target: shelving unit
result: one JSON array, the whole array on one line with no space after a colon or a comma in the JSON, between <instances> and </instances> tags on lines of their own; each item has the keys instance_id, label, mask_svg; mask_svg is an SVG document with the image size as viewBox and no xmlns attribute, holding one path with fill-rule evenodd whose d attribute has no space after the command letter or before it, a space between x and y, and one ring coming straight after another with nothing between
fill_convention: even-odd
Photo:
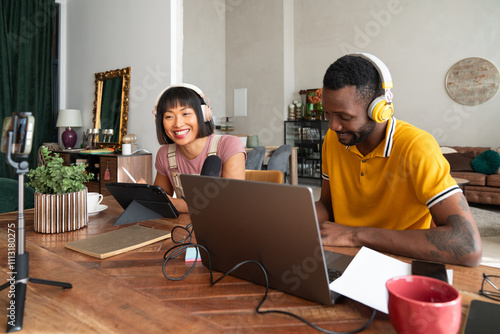
<instances>
[{"instance_id":1,"label":"shelving unit","mask_svg":"<svg viewBox=\"0 0 500 334\"><path fill-rule=\"evenodd\" d=\"M326 133L328 129L328 121L320 120L304 120L302 121L285 121L285 129L284 133L285 139L285 144L289 144L293 147L298 147L298 162L297 166L298 170L298 177L300 178L321 179L321 166L322 162L321 155L322 144Z\"/></svg>"}]
</instances>

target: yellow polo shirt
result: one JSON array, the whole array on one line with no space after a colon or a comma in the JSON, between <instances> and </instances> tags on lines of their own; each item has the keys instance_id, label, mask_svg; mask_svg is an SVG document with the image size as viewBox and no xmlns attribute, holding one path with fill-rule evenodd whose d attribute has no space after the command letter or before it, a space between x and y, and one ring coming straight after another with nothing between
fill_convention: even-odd
<instances>
[{"instance_id":1,"label":"yellow polo shirt","mask_svg":"<svg viewBox=\"0 0 500 334\"><path fill-rule=\"evenodd\" d=\"M430 228L431 218L429 209L435 204L461 190L451 176L449 164L442 154L438 144L430 134L407 123L391 118L388 122L385 139L371 152L364 157L355 146L347 147L339 142L335 132L330 130L326 134L322 149L322 167L323 179L329 180L335 222L350 226L367 226L397 230Z\"/></svg>"}]
</instances>

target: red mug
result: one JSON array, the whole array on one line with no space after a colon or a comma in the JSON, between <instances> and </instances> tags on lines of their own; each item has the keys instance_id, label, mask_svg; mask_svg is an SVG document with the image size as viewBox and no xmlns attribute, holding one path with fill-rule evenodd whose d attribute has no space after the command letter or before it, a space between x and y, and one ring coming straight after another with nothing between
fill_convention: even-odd
<instances>
[{"instance_id":1,"label":"red mug","mask_svg":"<svg viewBox=\"0 0 500 334\"><path fill-rule=\"evenodd\" d=\"M429 333L440 334L447 334L458 333L461 320L461 296L457 290L449 284L443 281L425 276L410 275L408 276L395 277L386 281L386 285L389 295L388 309L390 321L398 333L413 334Z\"/></svg>"}]
</instances>

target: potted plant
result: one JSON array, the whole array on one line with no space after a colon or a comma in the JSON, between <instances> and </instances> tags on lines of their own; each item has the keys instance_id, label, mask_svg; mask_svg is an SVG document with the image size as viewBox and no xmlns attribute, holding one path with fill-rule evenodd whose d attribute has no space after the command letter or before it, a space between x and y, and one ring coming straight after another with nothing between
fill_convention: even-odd
<instances>
[{"instance_id":1,"label":"potted plant","mask_svg":"<svg viewBox=\"0 0 500 334\"><path fill-rule=\"evenodd\" d=\"M56 233L75 230L87 225L88 220L87 211L87 190L85 183L93 179L94 175L91 173L86 173L84 164L65 166L63 164L64 160L60 157L58 153L52 153L47 147L43 146L41 151L43 156L44 164L36 168L29 171L27 175L28 180L27 185L32 186L35 190L35 208L34 227L35 231L43 233Z\"/></svg>"}]
</instances>

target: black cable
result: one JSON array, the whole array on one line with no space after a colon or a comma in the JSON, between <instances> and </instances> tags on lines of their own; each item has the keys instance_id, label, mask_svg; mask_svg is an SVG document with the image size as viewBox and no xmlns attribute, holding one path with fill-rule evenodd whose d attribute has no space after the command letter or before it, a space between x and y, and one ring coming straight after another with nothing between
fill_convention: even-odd
<instances>
[{"instance_id":1,"label":"black cable","mask_svg":"<svg viewBox=\"0 0 500 334\"><path fill-rule=\"evenodd\" d=\"M192 224L188 224L186 227L178 225L173 228L171 232L171 240L176 244L184 244L187 240L187 243L191 243L192 239L192 235L193 231L191 227L192 227ZM180 229L185 231L188 235L182 239L180 240L175 240L174 235L176 234L174 233L176 229ZM186 252L187 248L188 247L183 247L176 251L176 253L170 258L174 258ZM169 251L173 249L171 248L166 254L165 252L164 258Z\"/></svg>"},{"instance_id":2,"label":"black cable","mask_svg":"<svg viewBox=\"0 0 500 334\"><path fill-rule=\"evenodd\" d=\"M164 254L164 261L162 269L164 275L167 279L177 281L184 279L194 270L199 254L199 248L203 249L207 255L209 264L210 280L211 285L214 285L229 275L234 271L243 265L251 263L256 264L263 272L265 280L265 294L255 310L259 314L265 314L274 313L281 314L293 317L302 322L321 332L329 334L352 334L361 332L371 324L376 314L376 310L374 309L368 321L361 327L353 331L345 332L335 332L324 329L291 312L276 310L261 311L260 309L266 300L269 292L269 285L267 272L262 264L253 260L247 260L239 263L225 273L214 282L213 279L210 254L206 248L200 245L191 243L179 244L172 247ZM185 252L188 247L195 247L197 252L192 266L186 274L178 278L174 278L167 275L165 269L167 262L171 259L176 257ZM177 249L184 249L181 251L175 249Z\"/></svg>"},{"instance_id":3,"label":"black cable","mask_svg":"<svg viewBox=\"0 0 500 334\"><path fill-rule=\"evenodd\" d=\"M192 222L185 227L180 225L175 225L171 232L171 238L173 242L177 244L181 244L185 242L185 241L189 239L188 243L191 243L192 239L192 235L193 231L192 226ZM180 229L186 231L188 235L184 238L180 240L176 241L174 238L174 233L176 229ZM181 197L186 203L187 204L186 200L184 196L181 196ZM180 252L179 255L183 253L184 252Z\"/></svg>"},{"instance_id":4,"label":"black cable","mask_svg":"<svg viewBox=\"0 0 500 334\"><path fill-rule=\"evenodd\" d=\"M171 238L173 242L177 244L182 243L188 239L190 240L187 242L191 242L192 240L192 235L193 231L192 228L192 224L188 224L186 227L179 225L176 226L172 229L171 234ZM187 232L188 234L185 238L177 241L174 238L174 233L176 229L181 229Z\"/></svg>"},{"instance_id":5,"label":"black cable","mask_svg":"<svg viewBox=\"0 0 500 334\"><path fill-rule=\"evenodd\" d=\"M164 255L164 260L162 268L163 275L170 280L177 281L181 280L185 278L194 270L197 260L199 256L199 252L198 247L201 247L206 250L203 246L191 243L193 230L192 229L192 224L188 224L186 227L178 225L173 228L171 232L171 240L177 244L169 249ZM188 248L193 246L196 247L196 256L191 267L185 274L180 277L172 277L167 274L165 269L166 265L169 260L177 257L186 252ZM175 240L174 235L175 229L180 229L185 231L189 234L181 240ZM212 272L210 267L210 273L212 277Z\"/></svg>"},{"instance_id":6,"label":"black cable","mask_svg":"<svg viewBox=\"0 0 500 334\"><path fill-rule=\"evenodd\" d=\"M313 324L305 319L293 313L285 311L277 310L273 310L263 311L259 310L267 298L269 287L268 276L266 271L262 264L256 261L252 260L249 260L241 262L231 269L218 279L211 285L213 285L221 280L227 276L232 272L241 266L248 263L253 263L259 266L262 271L264 275L266 284L265 285L266 290L264 295L261 301L257 307L256 312L260 314L276 313L290 316L295 318L301 321L319 331L329 334L352 334L360 332L367 328L373 320L376 314L376 310L374 309L370 318L363 326L356 330L348 332L339 332L329 331Z\"/></svg>"},{"instance_id":7,"label":"black cable","mask_svg":"<svg viewBox=\"0 0 500 334\"><path fill-rule=\"evenodd\" d=\"M164 255L164 260L163 264L162 269L163 274L167 279L175 281L179 281L187 277L194 269L198 258L200 254L198 248L202 248L208 254L208 250L204 247L200 245L192 243L188 243L186 244L181 244L175 245L168 250ZM186 273L180 277L172 277L167 274L165 269L166 265L169 260L174 258L185 252L189 247L196 247L197 253L192 265L190 269ZM211 265L211 260L209 255L208 257L209 263L210 281L213 286L213 277Z\"/></svg>"}]
</instances>

